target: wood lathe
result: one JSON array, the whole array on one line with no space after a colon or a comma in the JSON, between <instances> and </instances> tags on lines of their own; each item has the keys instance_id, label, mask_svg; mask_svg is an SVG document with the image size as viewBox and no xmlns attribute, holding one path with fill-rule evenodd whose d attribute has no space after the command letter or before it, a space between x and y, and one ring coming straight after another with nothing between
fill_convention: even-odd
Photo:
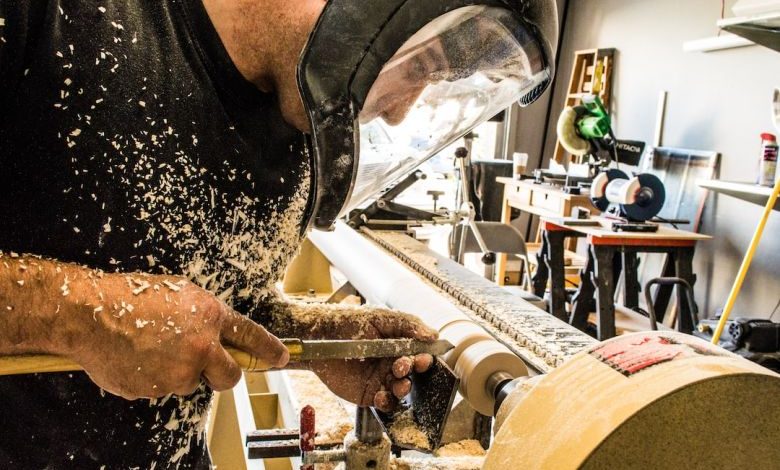
<instances>
[{"instance_id":1,"label":"wood lathe","mask_svg":"<svg viewBox=\"0 0 780 470\"><path fill-rule=\"evenodd\" d=\"M265 468L263 458L290 457L303 468L325 463L342 462L346 469L433 469L444 468L502 470L509 468L545 469L726 467L774 468L780 460L780 450L776 445L780 436L780 408L769 398L780 394L780 375L697 338L671 331L635 333L599 342L400 232L358 231L339 223L334 232L313 232L309 238L315 248L367 304L384 306L412 313L439 332L440 341L430 345L408 340L318 341L303 343L288 340L288 348L302 358L372 357L425 352L441 355L432 370L415 377L407 418L382 416L369 408L356 409L354 432L348 433L341 444L315 445L315 409L303 406L299 428L257 430L257 419L247 428L239 412L239 433L244 451L244 468ZM390 456L408 448L432 453L442 444L456 386L463 399L457 406L470 408L474 417L473 436L488 450L484 457L462 460L437 457L416 460L413 465ZM394 427L403 420L427 432L417 432L425 442L408 442ZM45 370L72 370L74 365L48 356ZM263 369L244 360L241 364L250 369ZM436 403L435 412L420 403ZM30 361L19 366L29 373Z\"/></svg>"},{"instance_id":2,"label":"wood lathe","mask_svg":"<svg viewBox=\"0 0 780 470\"><path fill-rule=\"evenodd\" d=\"M674 332L650 332L625 335L601 343L450 260L403 233L374 231L363 228L359 233L340 223L332 233L313 232L310 240L368 304L381 305L415 314L455 346L443 359L460 379L459 392L479 414L496 418L493 437L482 468L489 470L511 468L669 468L737 465L770 469L780 461L780 451L775 444L780 437L780 408L774 404L761 405L762 399L780 393L780 376L699 339ZM439 468L432 458L429 468Z\"/></svg>"}]
</instances>

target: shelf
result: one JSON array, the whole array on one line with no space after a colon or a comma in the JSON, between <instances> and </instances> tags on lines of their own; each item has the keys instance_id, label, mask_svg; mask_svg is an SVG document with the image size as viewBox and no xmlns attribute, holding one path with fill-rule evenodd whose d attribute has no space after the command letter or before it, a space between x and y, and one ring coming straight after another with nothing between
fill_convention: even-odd
<instances>
[{"instance_id":1,"label":"shelf","mask_svg":"<svg viewBox=\"0 0 780 470\"><path fill-rule=\"evenodd\" d=\"M767 201L772 194L773 188L758 185L750 183L733 182L717 180L703 180L698 182L699 186L713 191L717 193L728 195L737 198L762 206L766 205ZM774 206L774 210L780 211L780 198Z\"/></svg>"},{"instance_id":2,"label":"shelf","mask_svg":"<svg viewBox=\"0 0 780 470\"><path fill-rule=\"evenodd\" d=\"M776 51L780 51L780 11L771 13L747 17L742 17L730 18L718 21L718 26L727 31L736 34L756 43L772 49Z\"/></svg>"},{"instance_id":3,"label":"shelf","mask_svg":"<svg viewBox=\"0 0 780 470\"><path fill-rule=\"evenodd\" d=\"M712 52L743 47L752 46L757 44L743 37L732 34L724 34L720 36L687 41L683 45L683 52Z\"/></svg>"}]
</instances>

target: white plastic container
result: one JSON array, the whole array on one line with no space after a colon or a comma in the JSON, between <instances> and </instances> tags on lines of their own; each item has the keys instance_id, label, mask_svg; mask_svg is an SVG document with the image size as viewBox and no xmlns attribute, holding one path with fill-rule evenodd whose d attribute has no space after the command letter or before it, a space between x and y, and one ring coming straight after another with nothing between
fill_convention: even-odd
<instances>
[{"instance_id":1,"label":"white plastic container","mask_svg":"<svg viewBox=\"0 0 780 470\"><path fill-rule=\"evenodd\" d=\"M758 184L771 187L774 186L777 170L778 145L776 141L776 137L770 133L765 133L761 134L762 140Z\"/></svg>"}]
</instances>

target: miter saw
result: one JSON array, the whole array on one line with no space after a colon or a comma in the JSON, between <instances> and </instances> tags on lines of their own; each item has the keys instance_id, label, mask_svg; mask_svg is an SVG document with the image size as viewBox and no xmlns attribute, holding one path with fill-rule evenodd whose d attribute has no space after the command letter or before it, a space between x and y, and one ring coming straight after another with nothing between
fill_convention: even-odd
<instances>
[{"instance_id":1,"label":"miter saw","mask_svg":"<svg viewBox=\"0 0 780 470\"><path fill-rule=\"evenodd\" d=\"M665 202L665 188L660 179L654 175L647 173L641 173L631 177L619 169L609 167L613 161L617 164L638 165L645 147L643 142L618 140L613 132L611 118L598 95L591 94L583 96L581 105L564 109L559 118L557 125L558 136L562 146L573 155L586 158L589 166L592 179L590 197L595 207L601 211L622 218L622 222L612 224L615 231L657 231L657 225L646 222L659 214Z\"/></svg>"}]
</instances>

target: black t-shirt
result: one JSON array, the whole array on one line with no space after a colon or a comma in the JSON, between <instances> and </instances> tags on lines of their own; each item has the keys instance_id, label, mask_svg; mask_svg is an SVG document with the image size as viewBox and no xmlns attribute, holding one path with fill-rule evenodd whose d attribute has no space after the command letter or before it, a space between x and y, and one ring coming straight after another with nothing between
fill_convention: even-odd
<instances>
[{"instance_id":1,"label":"black t-shirt","mask_svg":"<svg viewBox=\"0 0 780 470\"><path fill-rule=\"evenodd\" d=\"M220 295L246 314L264 300L298 245L310 181L306 137L283 121L274 95L260 93L235 70L200 0L0 0L0 250L32 253L112 271L139 271L182 274ZM130 402L103 392L82 373L0 377L0 468L28 469L49 468L208 468L204 429L210 392L203 388L192 396Z\"/></svg>"}]
</instances>

